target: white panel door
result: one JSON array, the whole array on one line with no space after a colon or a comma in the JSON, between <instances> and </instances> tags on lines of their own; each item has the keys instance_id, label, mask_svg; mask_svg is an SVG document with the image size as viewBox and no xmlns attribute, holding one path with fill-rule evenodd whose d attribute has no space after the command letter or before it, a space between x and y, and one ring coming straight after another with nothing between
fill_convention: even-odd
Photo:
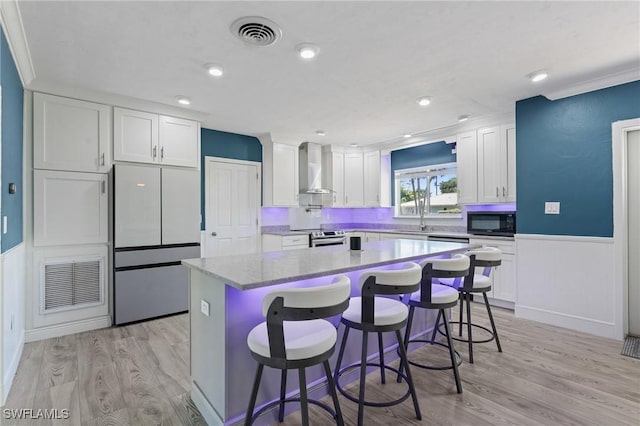
<instances>
[{"instance_id":1,"label":"white panel door","mask_svg":"<svg viewBox=\"0 0 640 426\"><path fill-rule=\"evenodd\" d=\"M457 135L456 144L456 150L458 181L458 200L460 204L470 204L477 203L478 199L478 191L477 142L477 135L475 131L463 133Z\"/></svg>"},{"instance_id":2,"label":"white panel door","mask_svg":"<svg viewBox=\"0 0 640 426\"><path fill-rule=\"evenodd\" d=\"M198 122L177 118L165 116L159 116L159 143L160 149L159 156L159 160L161 164L191 167L198 167L200 158L198 148L200 127Z\"/></svg>"},{"instance_id":3,"label":"white panel door","mask_svg":"<svg viewBox=\"0 0 640 426\"><path fill-rule=\"evenodd\" d=\"M111 112L109 106L39 93L34 93L34 169L44 169L89 172L105 172L109 171L110 157Z\"/></svg>"},{"instance_id":4,"label":"white panel door","mask_svg":"<svg viewBox=\"0 0 640 426\"><path fill-rule=\"evenodd\" d=\"M293 145L273 143L273 205L278 206L298 206L299 180L298 147Z\"/></svg>"},{"instance_id":5,"label":"white panel door","mask_svg":"<svg viewBox=\"0 0 640 426\"><path fill-rule=\"evenodd\" d=\"M200 243L200 170L188 169L178 169L162 168L162 244Z\"/></svg>"},{"instance_id":6,"label":"white panel door","mask_svg":"<svg viewBox=\"0 0 640 426\"><path fill-rule=\"evenodd\" d=\"M132 165L117 165L114 170L115 180L114 196L115 220L115 248L161 245L161 201L160 168L156 167Z\"/></svg>"},{"instance_id":7,"label":"white panel door","mask_svg":"<svg viewBox=\"0 0 640 426\"><path fill-rule=\"evenodd\" d=\"M375 150L374 152L364 153L364 202L365 206L380 206L380 152Z\"/></svg>"},{"instance_id":8,"label":"white panel door","mask_svg":"<svg viewBox=\"0 0 640 426\"><path fill-rule=\"evenodd\" d=\"M364 178L363 155L362 153L346 153L344 161L345 172L344 177L345 206L352 207L360 207L364 206Z\"/></svg>"},{"instance_id":9,"label":"white panel door","mask_svg":"<svg viewBox=\"0 0 640 426\"><path fill-rule=\"evenodd\" d=\"M326 189L331 189L333 192L333 206L338 207L344 206L344 153L332 153L332 167L331 171L332 177L332 185Z\"/></svg>"},{"instance_id":10,"label":"white panel door","mask_svg":"<svg viewBox=\"0 0 640 426\"><path fill-rule=\"evenodd\" d=\"M53 245L106 243L108 239L108 175L104 174L34 170L34 246L49 246Z\"/></svg>"},{"instance_id":11,"label":"white panel door","mask_svg":"<svg viewBox=\"0 0 640 426\"><path fill-rule=\"evenodd\" d=\"M501 144L501 147L504 151L501 156L506 163L502 168L503 172L502 181L504 202L516 202L516 130L514 125L503 126L501 131L502 135L506 140Z\"/></svg>"},{"instance_id":12,"label":"white panel door","mask_svg":"<svg viewBox=\"0 0 640 426\"><path fill-rule=\"evenodd\" d=\"M504 162L501 159L501 153L500 144L501 140L499 127L492 127L479 130L477 138L478 152L478 201L481 202L493 203L502 201L502 192L501 173Z\"/></svg>"},{"instance_id":13,"label":"white panel door","mask_svg":"<svg viewBox=\"0 0 640 426\"><path fill-rule=\"evenodd\" d=\"M158 133L158 115L139 111L124 109L115 107L114 110L114 160L147 163L157 163L159 158Z\"/></svg>"},{"instance_id":14,"label":"white panel door","mask_svg":"<svg viewBox=\"0 0 640 426\"><path fill-rule=\"evenodd\" d=\"M628 133L627 138L627 173L628 187L627 191L628 203L628 293L628 332L633 335L640 336L640 131L636 130Z\"/></svg>"},{"instance_id":15,"label":"white panel door","mask_svg":"<svg viewBox=\"0 0 640 426\"><path fill-rule=\"evenodd\" d=\"M205 184L206 210L206 256L243 254L258 252L259 246L258 218L260 203L260 181L259 177L260 167L257 163L222 161L207 159L205 164L206 170Z\"/></svg>"}]
</instances>

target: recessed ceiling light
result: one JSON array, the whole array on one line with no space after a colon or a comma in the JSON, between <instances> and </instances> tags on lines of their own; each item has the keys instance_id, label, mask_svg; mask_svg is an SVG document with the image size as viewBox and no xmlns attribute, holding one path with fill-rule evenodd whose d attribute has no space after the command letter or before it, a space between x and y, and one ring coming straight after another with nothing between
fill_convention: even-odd
<instances>
[{"instance_id":1,"label":"recessed ceiling light","mask_svg":"<svg viewBox=\"0 0 640 426\"><path fill-rule=\"evenodd\" d=\"M468 120L469 119L469 115L461 115L458 117L458 121L460 122L464 122Z\"/></svg>"},{"instance_id":2,"label":"recessed ceiling light","mask_svg":"<svg viewBox=\"0 0 640 426\"><path fill-rule=\"evenodd\" d=\"M404 134L403 137L405 138L409 138L413 135L409 134Z\"/></svg>"},{"instance_id":3,"label":"recessed ceiling light","mask_svg":"<svg viewBox=\"0 0 640 426\"><path fill-rule=\"evenodd\" d=\"M224 74L224 70L223 69L220 65L216 64L206 64L205 67L210 75L216 77L220 77Z\"/></svg>"},{"instance_id":4,"label":"recessed ceiling light","mask_svg":"<svg viewBox=\"0 0 640 426\"><path fill-rule=\"evenodd\" d=\"M191 101L188 97L184 96L176 96L176 101L181 104L184 105L190 105Z\"/></svg>"},{"instance_id":5,"label":"recessed ceiling light","mask_svg":"<svg viewBox=\"0 0 640 426\"><path fill-rule=\"evenodd\" d=\"M538 82L543 80L547 78L548 77L548 73L543 70L539 70L541 71L536 71L529 74L526 76L533 82Z\"/></svg>"},{"instance_id":6,"label":"recessed ceiling light","mask_svg":"<svg viewBox=\"0 0 640 426\"><path fill-rule=\"evenodd\" d=\"M326 134L326 132L322 130L318 130L314 132L319 136L325 136Z\"/></svg>"},{"instance_id":7,"label":"recessed ceiling light","mask_svg":"<svg viewBox=\"0 0 640 426\"><path fill-rule=\"evenodd\" d=\"M356 147L359 145L355 143L353 143L349 145L352 147Z\"/></svg>"},{"instance_id":8,"label":"recessed ceiling light","mask_svg":"<svg viewBox=\"0 0 640 426\"><path fill-rule=\"evenodd\" d=\"M317 54L319 49L315 46L311 44L305 43L306 44L301 44L296 47L297 50L301 58L306 59L310 59L314 58Z\"/></svg>"},{"instance_id":9,"label":"recessed ceiling light","mask_svg":"<svg viewBox=\"0 0 640 426\"><path fill-rule=\"evenodd\" d=\"M426 96L425 96L417 99L416 98L416 103L421 106L426 106L430 104L431 102L431 98Z\"/></svg>"}]
</instances>

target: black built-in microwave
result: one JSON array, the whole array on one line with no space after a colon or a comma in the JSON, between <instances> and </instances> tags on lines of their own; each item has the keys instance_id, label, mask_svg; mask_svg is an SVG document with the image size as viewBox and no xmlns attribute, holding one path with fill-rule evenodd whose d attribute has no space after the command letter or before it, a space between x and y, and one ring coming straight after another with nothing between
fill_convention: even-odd
<instances>
[{"instance_id":1,"label":"black built-in microwave","mask_svg":"<svg viewBox=\"0 0 640 426\"><path fill-rule=\"evenodd\" d=\"M516 232L516 211L472 211L467 213L467 231L469 234L480 235L513 236Z\"/></svg>"}]
</instances>

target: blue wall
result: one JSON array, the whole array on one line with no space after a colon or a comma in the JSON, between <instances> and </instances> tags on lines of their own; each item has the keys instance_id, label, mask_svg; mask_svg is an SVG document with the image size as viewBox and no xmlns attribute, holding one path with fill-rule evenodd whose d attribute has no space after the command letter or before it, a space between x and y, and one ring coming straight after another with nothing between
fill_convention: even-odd
<instances>
[{"instance_id":1,"label":"blue wall","mask_svg":"<svg viewBox=\"0 0 640 426\"><path fill-rule=\"evenodd\" d=\"M262 162L262 146L258 139L254 137L202 128L201 131L201 212L202 218L201 229L205 230L205 156L209 156L226 158L258 162Z\"/></svg>"},{"instance_id":2,"label":"blue wall","mask_svg":"<svg viewBox=\"0 0 640 426\"><path fill-rule=\"evenodd\" d=\"M560 235L613 237L612 122L640 117L640 80L588 93L553 101L540 96L516 102L516 153L518 233ZM559 215L544 215L544 201L557 201L561 203Z\"/></svg>"},{"instance_id":3,"label":"blue wall","mask_svg":"<svg viewBox=\"0 0 640 426\"><path fill-rule=\"evenodd\" d=\"M391 193L392 205L395 205L395 178L394 176L395 170L419 167L430 165L456 162L456 155L451 152L454 145L442 141L433 143L397 150L391 152Z\"/></svg>"},{"instance_id":4,"label":"blue wall","mask_svg":"<svg viewBox=\"0 0 640 426\"><path fill-rule=\"evenodd\" d=\"M1 153L1 197L0 204L2 216L8 216L8 233L1 236L1 251L4 252L19 244L23 241L23 103L23 87L16 67L3 32L0 29L0 73L1 99L1 133L0 137ZM8 187L11 182L16 183L17 189L16 194L9 194Z\"/></svg>"}]
</instances>

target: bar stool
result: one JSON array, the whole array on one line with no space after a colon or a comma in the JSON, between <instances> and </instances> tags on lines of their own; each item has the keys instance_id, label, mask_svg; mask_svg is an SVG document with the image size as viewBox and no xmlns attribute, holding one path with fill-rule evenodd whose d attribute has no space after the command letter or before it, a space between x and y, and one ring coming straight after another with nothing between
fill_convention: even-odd
<instances>
[{"instance_id":1,"label":"bar stool","mask_svg":"<svg viewBox=\"0 0 640 426\"><path fill-rule=\"evenodd\" d=\"M337 328L330 322L322 319L340 314L348 307L351 285L349 277L341 275L334 278L333 284L306 288L283 289L269 293L263 298L262 309L267 320L253 328L248 335L247 343L253 357L258 363L257 370L245 419L245 426L251 425L260 414L275 405L279 405L279 422L284 421L284 403L299 401L301 405L302 425L309 425L308 410L308 402L318 406L329 412L340 426L344 424L328 359L333 354L337 338ZM334 405L335 411L325 404L307 398L305 368L322 362ZM281 379L280 398L270 403L253 414L264 365L282 370ZM300 398L285 398L286 384L287 369L299 369Z\"/></svg>"},{"instance_id":2,"label":"bar stool","mask_svg":"<svg viewBox=\"0 0 640 426\"><path fill-rule=\"evenodd\" d=\"M431 282L435 278L444 278L453 279L456 286L460 284L461 278L469 274L470 262L470 257L461 254L457 254L449 259L428 259L420 263L422 270L422 275L420 291L413 293L408 301L409 311L407 326L405 331L404 344L405 352L409 344L419 342L446 347L449 353L451 362L450 366L432 366L419 363L408 358L410 364L420 368L438 370L453 369L457 392L462 394L462 388L458 368L462 361L462 357L454 348L450 332L448 316L445 310L456 306L459 298L458 291L453 287ZM411 339L411 330L415 308L437 309L438 313L430 340L422 339ZM443 319L445 333L447 344L435 341L440 318ZM398 381L402 378L398 375Z\"/></svg>"},{"instance_id":3,"label":"bar stool","mask_svg":"<svg viewBox=\"0 0 640 426\"><path fill-rule=\"evenodd\" d=\"M400 404L411 395L417 419L421 420L420 409L405 352L400 331L406 325L408 314L408 307L399 300L383 297L376 297L376 295L397 295L411 293L418 290L420 285L421 269L418 264L410 262L397 270L378 270L365 272L360 278L360 283L362 287L362 296L351 298L348 309L344 312L341 321L346 327L344 333L334 374L337 388L346 398L358 404L358 425L363 425L364 406L385 407ZM365 400L365 382L367 366L379 367L381 374L381 382L385 384L385 369L391 370L405 379L408 385L408 390L406 394L395 400L387 402L370 402ZM382 332L395 332L400 352L400 361L406 370L406 374L402 373L397 369L385 365L383 352L382 337ZM340 369L349 332L351 328L363 331L360 362ZM360 367L359 397L355 398L344 391L339 381L344 372ZM380 357L380 363L367 363L368 332L378 333L378 346Z\"/></svg>"},{"instance_id":4,"label":"bar stool","mask_svg":"<svg viewBox=\"0 0 640 426\"><path fill-rule=\"evenodd\" d=\"M501 265L502 251L493 247L484 247L467 251L465 254L470 257L470 267L469 274L462 281L462 285L457 289L461 293L460 304L459 321L451 321L450 324L458 324L459 328L458 337L452 337L458 341L467 342L469 350L469 362L473 364L473 343L485 343L495 340L499 352L502 352L501 346L489 303L488 301L487 292L491 290L491 282L490 275L494 267ZM472 295L482 293L491 326L491 330L481 325L473 323L471 319L471 305ZM479 340L473 340L472 331L473 327L479 328L484 330L490 334L490 338ZM462 329L463 325L467 325L467 338L462 338ZM467 320L463 322L463 308L466 301L466 314ZM482 273L476 273L476 268L483 268Z\"/></svg>"}]
</instances>

